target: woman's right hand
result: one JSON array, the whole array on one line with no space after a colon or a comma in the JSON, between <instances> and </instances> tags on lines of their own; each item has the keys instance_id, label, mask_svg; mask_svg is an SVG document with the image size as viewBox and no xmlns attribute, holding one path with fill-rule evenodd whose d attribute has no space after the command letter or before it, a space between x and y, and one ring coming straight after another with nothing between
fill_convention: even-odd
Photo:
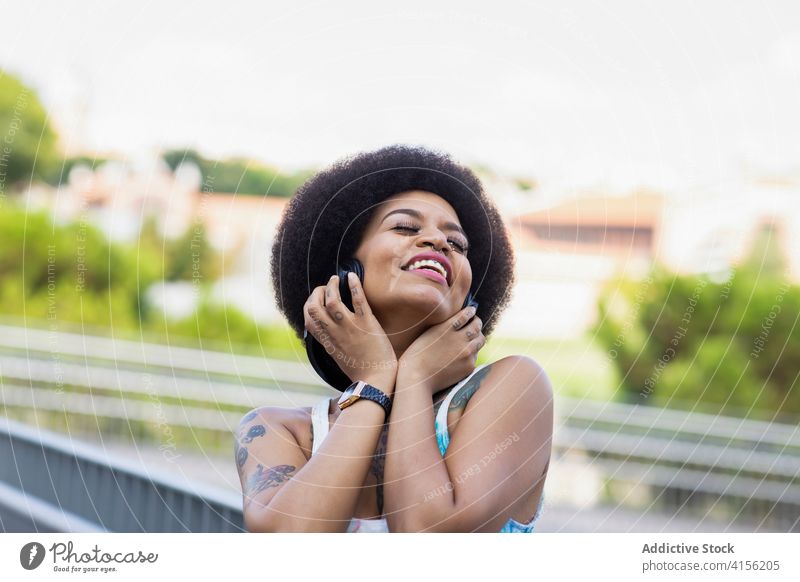
<instances>
[{"instance_id":1,"label":"woman's right hand","mask_svg":"<svg viewBox=\"0 0 800 582\"><path fill-rule=\"evenodd\" d=\"M391 381L392 389L397 371L397 359L393 348L383 328L373 314L364 294L361 282L356 275L347 277L353 302L353 312L342 302L339 291L339 278L335 274L326 285L315 287L304 306L305 328L324 348L346 375L353 381L363 380L369 383L374 379Z\"/></svg>"}]
</instances>

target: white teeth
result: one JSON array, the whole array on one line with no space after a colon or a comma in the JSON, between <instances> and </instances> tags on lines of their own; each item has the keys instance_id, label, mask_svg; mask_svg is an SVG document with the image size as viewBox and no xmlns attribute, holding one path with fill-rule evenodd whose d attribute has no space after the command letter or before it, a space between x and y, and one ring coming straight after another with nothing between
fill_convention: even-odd
<instances>
[{"instance_id":1,"label":"white teeth","mask_svg":"<svg viewBox=\"0 0 800 582\"><path fill-rule=\"evenodd\" d=\"M413 263L408 266L407 270L411 271L425 266L433 267L443 278L447 279L447 272L443 265L437 261L430 259L423 259L425 260L420 260Z\"/></svg>"}]
</instances>

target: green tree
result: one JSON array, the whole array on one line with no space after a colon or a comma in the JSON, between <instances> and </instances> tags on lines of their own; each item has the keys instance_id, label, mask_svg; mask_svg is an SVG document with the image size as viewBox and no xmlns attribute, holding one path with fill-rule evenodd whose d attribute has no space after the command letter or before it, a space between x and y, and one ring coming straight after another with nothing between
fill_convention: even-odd
<instances>
[{"instance_id":1,"label":"green tree","mask_svg":"<svg viewBox=\"0 0 800 582\"><path fill-rule=\"evenodd\" d=\"M66 183L73 168L80 165L85 166L91 170L95 170L100 166L109 160L109 158L84 156L65 157L60 163L55 164L45 179L50 184L56 186Z\"/></svg>"},{"instance_id":2,"label":"green tree","mask_svg":"<svg viewBox=\"0 0 800 582\"><path fill-rule=\"evenodd\" d=\"M222 257L209 242L204 225L198 222L190 226L183 235L175 239L167 239L164 244L164 280L169 281L183 280L209 284L219 278L222 272Z\"/></svg>"},{"instance_id":3,"label":"green tree","mask_svg":"<svg viewBox=\"0 0 800 582\"><path fill-rule=\"evenodd\" d=\"M0 312L11 315L25 315L33 319L136 328L144 310L144 292L156 279L157 273L152 267L156 260L145 251L109 242L99 230L85 223L56 224L45 212L27 212L7 204L0 210Z\"/></svg>"},{"instance_id":4,"label":"green tree","mask_svg":"<svg viewBox=\"0 0 800 582\"><path fill-rule=\"evenodd\" d=\"M191 162L197 165L201 172L204 191L253 195L266 195L282 197L291 197L300 185L311 175L312 171L303 171L288 175L253 160L238 158L219 160L207 159L194 149L177 149L164 152L161 156L173 171L183 162Z\"/></svg>"},{"instance_id":5,"label":"green tree","mask_svg":"<svg viewBox=\"0 0 800 582\"><path fill-rule=\"evenodd\" d=\"M145 333L149 341L201 345L215 349L238 351L256 350L271 357L295 358L305 350L288 326L267 327L260 325L248 315L231 306L220 305L209 298L211 285L219 275L220 258L206 242L205 232L192 228L178 240L165 239L152 219L145 222L139 240L132 244L111 243L97 228L85 223L57 224L46 212L26 212L12 204L0 205L0 315L16 317L25 316L25 325L71 328L79 328L94 334L100 328L113 328L116 333ZM146 302L148 287L170 276L173 280L190 279L197 275L201 283L198 287L199 305L193 314L177 320L170 319Z\"/></svg>"},{"instance_id":6,"label":"green tree","mask_svg":"<svg viewBox=\"0 0 800 582\"><path fill-rule=\"evenodd\" d=\"M46 112L34 90L24 84L14 76L0 72L0 192L14 188L18 184L36 178L43 178L50 175L57 164L58 157L56 133L51 126Z\"/></svg>"},{"instance_id":7,"label":"green tree","mask_svg":"<svg viewBox=\"0 0 800 582\"><path fill-rule=\"evenodd\" d=\"M683 276L670 273L658 265L646 280L611 282L598 300L599 317L593 331L598 341L603 344L619 375L621 397L628 401L653 404L710 407L724 413L747 413L768 418L777 413L800 414L800 288L777 275L784 266L773 255L775 248L767 252L757 242L752 255L733 271L729 280L721 283L712 281L704 276ZM751 259L757 252L759 260Z\"/></svg>"}]
</instances>

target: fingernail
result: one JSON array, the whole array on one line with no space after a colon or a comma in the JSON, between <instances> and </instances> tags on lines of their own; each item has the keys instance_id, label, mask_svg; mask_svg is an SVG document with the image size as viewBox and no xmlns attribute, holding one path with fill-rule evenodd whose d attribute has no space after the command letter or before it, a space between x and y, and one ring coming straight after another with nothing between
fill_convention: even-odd
<instances>
[{"instance_id":1,"label":"fingernail","mask_svg":"<svg viewBox=\"0 0 800 582\"><path fill-rule=\"evenodd\" d=\"M348 279L351 283L355 283L357 279L356 275L353 271L351 271L347 273Z\"/></svg>"}]
</instances>

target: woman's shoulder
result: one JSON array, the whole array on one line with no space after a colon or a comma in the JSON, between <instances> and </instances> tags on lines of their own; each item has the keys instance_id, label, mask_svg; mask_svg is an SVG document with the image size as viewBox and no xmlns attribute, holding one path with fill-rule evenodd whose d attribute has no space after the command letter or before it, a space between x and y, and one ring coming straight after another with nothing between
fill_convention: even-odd
<instances>
[{"instance_id":1,"label":"woman's shoulder","mask_svg":"<svg viewBox=\"0 0 800 582\"><path fill-rule=\"evenodd\" d=\"M498 370L507 373L512 373L521 378L528 378L532 380L540 379L549 383L549 379L542 365L530 356L521 354L513 354L501 358L492 362L487 362L484 367L494 370Z\"/></svg>"},{"instance_id":2,"label":"woman's shoulder","mask_svg":"<svg viewBox=\"0 0 800 582\"><path fill-rule=\"evenodd\" d=\"M531 393L535 393L536 400L541 402L542 398L552 398L552 385L548 376L543 367L532 356L521 354L512 354L481 365L480 369L475 372L466 384L465 389L456 394L456 398L468 400L478 392L483 392L482 396L486 397L488 392L507 391L516 398L520 386L529 386L535 388Z\"/></svg>"},{"instance_id":3,"label":"woman's shoulder","mask_svg":"<svg viewBox=\"0 0 800 582\"><path fill-rule=\"evenodd\" d=\"M306 456L310 458L311 450L311 425L312 407L291 407L263 406L252 409L244 414L240 422L240 426L251 425L256 421L264 425L279 424L283 426L292 434Z\"/></svg>"},{"instance_id":4,"label":"woman's shoulder","mask_svg":"<svg viewBox=\"0 0 800 582\"><path fill-rule=\"evenodd\" d=\"M495 385L508 384L509 374L513 373L518 378L522 376L532 378L544 372L543 368L531 357L526 355L508 355L493 361L488 361L477 365L475 369L459 383L438 392L434 397L434 402L436 409L449 394L452 400L449 407L450 411L465 407L467 403L485 383L491 371L497 371L491 376L495 379L500 378L504 379L489 383Z\"/></svg>"}]
</instances>

